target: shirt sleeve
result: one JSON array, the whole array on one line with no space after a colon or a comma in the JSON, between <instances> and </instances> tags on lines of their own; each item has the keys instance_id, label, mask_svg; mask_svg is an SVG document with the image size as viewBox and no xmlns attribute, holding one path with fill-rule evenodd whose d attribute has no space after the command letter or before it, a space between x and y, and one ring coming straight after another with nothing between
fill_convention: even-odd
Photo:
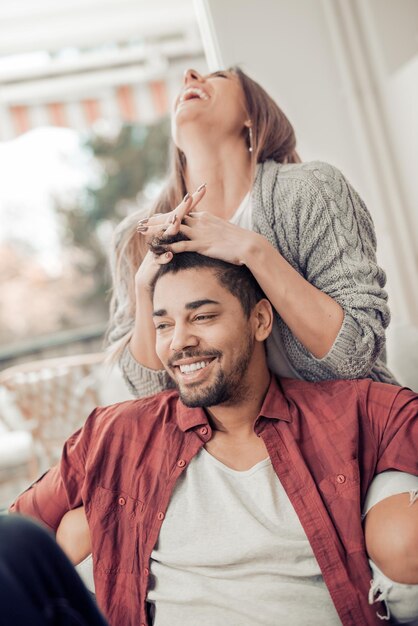
<instances>
[{"instance_id":1,"label":"shirt sleeve","mask_svg":"<svg viewBox=\"0 0 418 626\"><path fill-rule=\"evenodd\" d=\"M340 304L344 312L343 323L331 349L323 358L317 359L295 337L283 322L281 328L285 345L290 359L303 377L309 381L330 378L359 378L369 375L377 360L384 354L385 330L391 320L384 287L387 277L376 261L376 239L372 219L362 200L345 179L339 170L327 164L318 162L305 164L294 173L284 174L285 180L276 186L276 207L278 211L285 201L287 205L282 226L276 220L276 230L284 229L279 235L280 242L286 242L284 256L310 283L329 295ZM380 378L388 382L395 382L382 361Z\"/></svg>"},{"instance_id":2,"label":"shirt sleeve","mask_svg":"<svg viewBox=\"0 0 418 626\"><path fill-rule=\"evenodd\" d=\"M53 467L44 474L14 501L9 510L12 513L17 513L29 516L38 520L55 532L64 514L68 511L82 505L82 493L85 477L86 460L91 439L91 432L95 419L96 409L88 418L84 427L75 433L65 442L60 463Z\"/></svg>"},{"instance_id":3,"label":"shirt sleeve","mask_svg":"<svg viewBox=\"0 0 418 626\"><path fill-rule=\"evenodd\" d=\"M389 470L396 470L418 475L418 395L409 389L371 382L366 400L366 413L369 419L369 423L376 442L377 458L376 474Z\"/></svg>"}]
</instances>

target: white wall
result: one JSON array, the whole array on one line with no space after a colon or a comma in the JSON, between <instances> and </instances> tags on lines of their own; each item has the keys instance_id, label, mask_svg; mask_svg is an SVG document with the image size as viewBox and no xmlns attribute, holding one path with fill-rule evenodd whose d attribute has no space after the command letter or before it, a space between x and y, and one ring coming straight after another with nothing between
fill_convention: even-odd
<instances>
[{"instance_id":1,"label":"white wall","mask_svg":"<svg viewBox=\"0 0 418 626\"><path fill-rule=\"evenodd\" d=\"M388 288L394 321L400 323L418 321L417 257L418 237L416 203L418 199L418 187L413 179L418 161L418 144L410 134L418 128L418 93L418 44L411 23L418 9L418 3L412 0L258 0L194 0L210 68L226 67L237 63L267 89L289 116L296 130L300 154L304 160L318 159L328 161L340 168L366 201L375 222L378 239L378 258L388 275ZM384 47L388 31L394 48L387 74L377 68L376 58L382 59L383 52L377 44ZM407 30L409 39L396 55L396 41L405 39ZM384 7L384 17L380 16L380 7Z\"/></svg>"}]
</instances>

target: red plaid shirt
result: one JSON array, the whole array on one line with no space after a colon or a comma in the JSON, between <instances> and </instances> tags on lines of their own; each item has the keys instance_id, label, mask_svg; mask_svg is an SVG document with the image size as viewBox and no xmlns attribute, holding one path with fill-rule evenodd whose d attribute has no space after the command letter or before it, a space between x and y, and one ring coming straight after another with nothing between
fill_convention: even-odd
<instances>
[{"instance_id":1,"label":"red plaid shirt","mask_svg":"<svg viewBox=\"0 0 418 626\"><path fill-rule=\"evenodd\" d=\"M366 555L360 515L366 492L374 475L393 468L418 475L418 396L410 390L367 380L312 383L287 379L276 382L273 378L254 429L265 443L275 471L286 491L305 530L342 623L346 626L382 624L376 616L376 605L369 607L367 599L371 576ZM55 531L65 511L84 504L90 527L97 601L112 626L143 626L149 624L146 603L150 556L157 539L176 482L191 460L213 435L204 409L184 407L175 391L167 391L154 396L94 410L83 427L66 442L60 464L52 469L18 498L11 510L34 516Z\"/></svg>"}]
</instances>

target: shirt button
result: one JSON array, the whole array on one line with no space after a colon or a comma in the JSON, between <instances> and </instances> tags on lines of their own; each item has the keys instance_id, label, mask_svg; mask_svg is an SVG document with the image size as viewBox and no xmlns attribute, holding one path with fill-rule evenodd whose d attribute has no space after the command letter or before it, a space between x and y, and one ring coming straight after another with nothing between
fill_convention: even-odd
<instances>
[{"instance_id":1,"label":"shirt button","mask_svg":"<svg viewBox=\"0 0 418 626\"><path fill-rule=\"evenodd\" d=\"M159 512L157 516L158 520L160 520L160 521L164 519L165 516L163 512Z\"/></svg>"},{"instance_id":2,"label":"shirt button","mask_svg":"<svg viewBox=\"0 0 418 626\"><path fill-rule=\"evenodd\" d=\"M124 506L126 504L126 500L123 496L119 497L118 502L120 506Z\"/></svg>"},{"instance_id":3,"label":"shirt button","mask_svg":"<svg viewBox=\"0 0 418 626\"><path fill-rule=\"evenodd\" d=\"M184 467L186 465L186 461L184 459L180 459L177 464L180 468Z\"/></svg>"},{"instance_id":4,"label":"shirt button","mask_svg":"<svg viewBox=\"0 0 418 626\"><path fill-rule=\"evenodd\" d=\"M202 427L199 432L201 433L199 434L206 435L208 432L208 428L206 427Z\"/></svg>"},{"instance_id":5,"label":"shirt button","mask_svg":"<svg viewBox=\"0 0 418 626\"><path fill-rule=\"evenodd\" d=\"M149 570L150 569L146 568L144 570L144 575L147 577L149 574Z\"/></svg>"},{"instance_id":6,"label":"shirt button","mask_svg":"<svg viewBox=\"0 0 418 626\"><path fill-rule=\"evenodd\" d=\"M344 475L340 474L338 475L337 476L337 481L340 485L341 484L345 483L346 479L346 477Z\"/></svg>"}]
</instances>

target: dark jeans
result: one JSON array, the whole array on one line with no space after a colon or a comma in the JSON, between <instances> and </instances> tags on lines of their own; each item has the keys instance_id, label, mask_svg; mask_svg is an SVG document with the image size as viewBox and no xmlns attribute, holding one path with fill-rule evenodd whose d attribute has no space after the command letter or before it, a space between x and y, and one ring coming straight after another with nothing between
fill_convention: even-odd
<instances>
[{"instance_id":1,"label":"dark jeans","mask_svg":"<svg viewBox=\"0 0 418 626\"><path fill-rule=\"evenodd\" d=\"M92 596L86 588L70 562L49 533L34 522L17 515L0 515L0 625L5 626L106 626L106 621L99 611Z\"/></svg>"}]
</instances>

